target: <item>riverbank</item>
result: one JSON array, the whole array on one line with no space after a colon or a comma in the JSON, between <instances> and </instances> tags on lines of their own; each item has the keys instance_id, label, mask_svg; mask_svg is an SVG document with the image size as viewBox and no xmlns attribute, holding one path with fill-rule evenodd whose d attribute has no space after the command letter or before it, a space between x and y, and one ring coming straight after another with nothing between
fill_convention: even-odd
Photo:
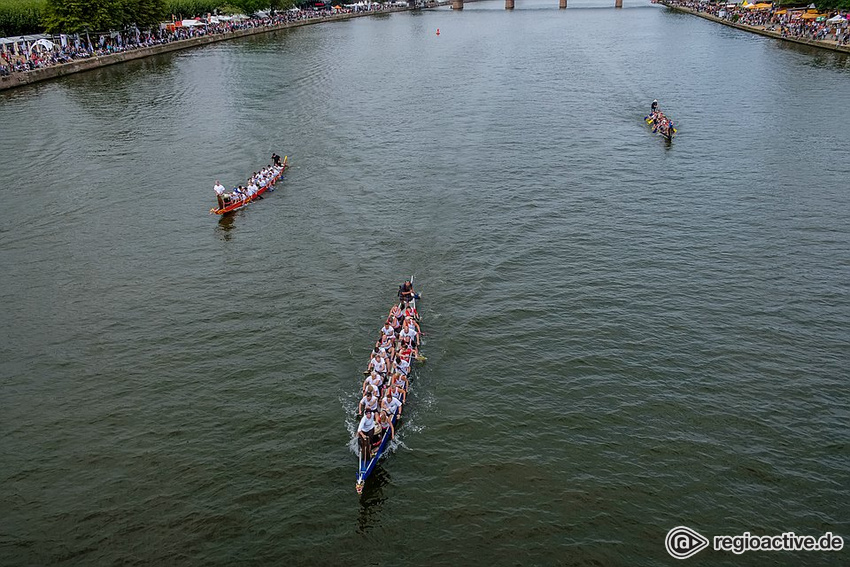
<instances>
[{"instance_id":1,"label":"riverbank","mask_svg":"<svg viewBox=\"0 0 850 567\"><path fill-rule=\"evenodd\" d=\"M789 36L784 36L777 32L768 30L762 27L743 24L729 21L713 15L685 7L676 5L666 1L662 0L658 2L668 8L673 10L698 16L705 19L742 30L772 38L844 53L850 53L850 46L844 45L839 45L834 41L828 41L814 40Z\"/></svg>"},{"instance_id":2,"label":"riverbank","mask_svg":"<svg viewBox=\"0 0 850 567\"><path fill-rule=\"evenodd\" d=\"M100 56L77 60L62 64L41 68L0 77L0 91L23 86L72 74L179 50L187 49L247 36L273 32L291 28L328 22L412 10L408 7L393 7L377 11L337 14L326 17L293 21L272 25L239 30L227 33L197 37Z\"/></svg>"}]
</instances>

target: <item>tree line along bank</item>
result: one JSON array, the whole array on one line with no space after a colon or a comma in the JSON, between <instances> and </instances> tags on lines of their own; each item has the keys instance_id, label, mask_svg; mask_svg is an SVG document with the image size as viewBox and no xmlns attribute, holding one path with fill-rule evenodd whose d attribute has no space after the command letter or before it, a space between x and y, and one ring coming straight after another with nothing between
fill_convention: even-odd
<instances>
[{"instance_id":1,"label":"tree line along bank","mask_svg":"<svg viewBox=\"0 0 850 567\"><path fill-rule=\"evenodd\" d=\"M121 30L129 27L150 28L172 19L188 18L209 13L241 13L250 14L267 9L286 9L301 3L296 0L0 0L0 37L11 37L23 35L45 33L77 33L91 31Z\"/></svg>"}]
</instances>

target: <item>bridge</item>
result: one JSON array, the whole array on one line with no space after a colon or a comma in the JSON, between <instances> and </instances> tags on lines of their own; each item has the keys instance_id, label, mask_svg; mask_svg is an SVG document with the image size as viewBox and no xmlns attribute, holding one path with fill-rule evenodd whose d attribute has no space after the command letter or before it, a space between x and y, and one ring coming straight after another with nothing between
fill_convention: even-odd
<instances>
[{"instance_id":1,"label":"bridge","mask_svg":"<svg viewBox=\"0 0 850 567\"><path fill-rule=\"evenodd\" d=\"M453 10L463 10L464 0L451 0L451 6ZM505 9L510 10L514 9L515 0L505 0ZM566 9L567 5L567 0L559 0L559 9ZM615 0L615 8L622 8L623 0Z\"/></svg>"}]
</instances>

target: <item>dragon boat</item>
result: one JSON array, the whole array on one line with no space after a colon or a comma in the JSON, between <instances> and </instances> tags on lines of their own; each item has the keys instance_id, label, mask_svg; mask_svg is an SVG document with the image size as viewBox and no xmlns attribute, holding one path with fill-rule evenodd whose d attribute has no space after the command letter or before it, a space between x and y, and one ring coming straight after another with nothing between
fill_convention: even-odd
<instances>
[{"instance_id":1,"label":"dragon boat","mask_svg":"<svg viewBox=\"0 0 850 567\"><path fill-rule=\"evenodd\" d=\"M210 209L210 214L222 215L237 210L246 206L257 199L261 198L262 194L270 190L281 177L288 167L288 157L285 156L280 165L272 165L274 175L259 186L257 191L251 195L243 194L239 194L235 192L228 193L219 197L219 206Z\"/></svg>"},{"instance_id":2,"label":"dragon boat","mask_svg":"<svg viewBox=\"0 0 850 567\"><path fill-rule=\"evenodd\" d=\"M394 411L390 421L393 426L384 428L378 440L372 439L369 451L364 451L363 443L358 443L358 462L356 488L357 494L362 494L365 483L374 470L377 464L387 449L400 419L401 406ZM409 360L410 364L406 376L408 388L407 392L409 396L410 380L412 376L413 362L423 362L425 357L412 353ZM413 308L414 320L419 321L419 316L416 304L419 294L414 294L409 304ZM421 337L417 335L417 345L421 346ZM388 368L387 375L392 376L392 369ZM395 340L398 347L400 342L396 335ZM413 284L413 275L409 282Z\"/></svg>"}]
</instances>

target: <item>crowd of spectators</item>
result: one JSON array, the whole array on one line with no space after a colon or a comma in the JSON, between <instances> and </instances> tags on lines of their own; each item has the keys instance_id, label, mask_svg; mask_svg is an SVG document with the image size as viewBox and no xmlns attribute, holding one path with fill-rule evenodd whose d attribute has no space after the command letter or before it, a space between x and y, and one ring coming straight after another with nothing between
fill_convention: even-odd
<instances>
[{"instance_id":1,"label":"crowd of spectators","mask_svg":"<svg viewBox=\"0 0 850 567\"><path fill-rule=\"evenodd\" d=\"M816 10L807 8L791 9L782 8L771 4L742 4L722 2L703 2L691 0L661 0L662 4L687 8L698 13L706 13L728 21L778 33L783 37L829 42L842 46L850 45L850 20L848 20L848 13L835 11L825 14L818 14ZM828 22L836 16L840 18L841 22Z\"/></svg>"},{"instance_id":2,"label":"crowd of spectators","mask_svg":"<svg viewBox=\"0 0 850 567\"><path fill-rule=\"evenodd\" d=\"M97 34L85 33L53 37L47 44L53 44L52 49L38 42L19 41L16 46L4 45L0 49L0 77L19 72L25 72L78 60L112 54L210 35L222 35L262 27L272 27L305 20L325 19L341 14L349 14L355 11L378 11L386 9L383 5L375 3L359 5L354 8L343 8L319 10L293 10L255 17L225 21L209 21L203 18L195 18L196 25L188 26L180 25L182 21L163 25L157 30L143 31L136 29Z\"/></svg>"}]
</instances>

